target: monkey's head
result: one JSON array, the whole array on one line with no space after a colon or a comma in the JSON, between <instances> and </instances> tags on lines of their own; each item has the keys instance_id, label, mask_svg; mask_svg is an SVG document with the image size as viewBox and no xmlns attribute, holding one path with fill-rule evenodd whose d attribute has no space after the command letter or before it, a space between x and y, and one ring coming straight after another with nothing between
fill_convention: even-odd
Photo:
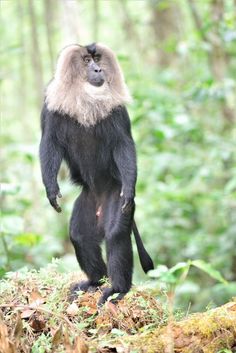
<instances>
[{"instance_id":1,"label":"monkey's head","mask_svg":"<svg viewBox=\"0 0 236 353\"><path fill-rule=\"evenodd\" d=\"M114 107L130 102L130 96L124 80L123 74L115 55L112 50L100 43L96 44L94 43L87 46L83 46L75 44L65 47L60 53L58 59L54 78L50 83L47 89L46 96L46 101L49 109L66 113L80 121L85 125L95 124L98 119L105 118Z\"/></svg>"},{"instance_id":2,"label":"monkey's head","mask_svg":"<svg viewBox=\"0 0 236 353\"><path fill-rule=\"evenodd\" d=\"M105 76L103 71L101 67L101 53L96 50L96 47L93 43L91 46L85 47L78 45L72 45L68 46L62 50L59 56L56 71L55 77L65 82L72 83L79 80L81 82L87 82L94 86L98 87L102 86L105 81Z\"/></svg>"}]
</instances>

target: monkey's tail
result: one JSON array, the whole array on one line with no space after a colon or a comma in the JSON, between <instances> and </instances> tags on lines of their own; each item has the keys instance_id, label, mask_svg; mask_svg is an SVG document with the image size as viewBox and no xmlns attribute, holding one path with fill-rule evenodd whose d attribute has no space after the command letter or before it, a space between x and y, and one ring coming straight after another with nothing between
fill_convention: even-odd
<instances>
[{"instance_id":1,"label":"monkey's tail","mask_svg":"<svg viewBox=\"0 0 236 353\"><path fill-rule=\"evenodd\" d=\"M143 269L146 274L149 270L150 270L154 269L154 265L152 260L151 258L144 247L141 237L136 224L135 219L133 222L133 227L132 227L135 239L137 246L140 262Z\"/></svg>"}]
</instances>

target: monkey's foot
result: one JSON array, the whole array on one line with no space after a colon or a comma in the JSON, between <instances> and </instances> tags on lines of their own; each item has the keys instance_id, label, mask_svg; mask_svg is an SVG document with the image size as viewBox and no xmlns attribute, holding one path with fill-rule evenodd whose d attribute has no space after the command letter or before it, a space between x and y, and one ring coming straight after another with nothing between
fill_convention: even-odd
<instances>
[{"instance_id":1,"label":"monkey's foot","mask_svg":"<svg viewBox=\"0 0 236 353\"><path fill-rule=\"evenodd\" d=\"M114 305L116 303L124 297L127 293L128 292L119 292L119 293L112 288L105 288L103 291L103 293L98 303L98 306L101 306L107 301L108 297L112 296L114 294L118 294L115 296L116 297L110 300Z\"/></svg>"},{"instance_id":2,"label":"monkey's foot","mask_svg":"<svg viewBox=\"0 0 236 353\"><path fill-rule=\"evenodd\" d=\"M70 294L69 298L71 302L72 301L75 300L78 296L77 292L79 291L88 292L95 292L101 284L98 282L93 282L90 280L86 280L88 281L82 281L73 285L70 289Z\"/></svg>"}]
</instances>

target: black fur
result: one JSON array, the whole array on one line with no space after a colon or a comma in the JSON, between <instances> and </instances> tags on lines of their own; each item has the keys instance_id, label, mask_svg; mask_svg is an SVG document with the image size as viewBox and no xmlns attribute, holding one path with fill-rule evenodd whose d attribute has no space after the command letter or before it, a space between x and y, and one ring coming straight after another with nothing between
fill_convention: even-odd
<instances>
[{"instance_id":1,"label":"black fur","mask_svg":"<svg viewBox=\"0 0 236 353\"><path fill-rule=\"evenodd\" d=\"M92 44L86 46L86 48L89 54L91 54L93 56L96 52L96 43L92 43Z\"/></svg>"},{"instance_id":2,"label":"black fur","mask_svg":"<svg viewBox=\"0 0 236 353\"><path fill-rule=\"evenodd\" d=\"M68 116L49 111L44 104L41 117L42 131L42 137L40 145L40 156L43 182L50 202L56 210L61 211L56 201L60 191L57 181L57 176L62 160L65 160L69 168L72 181L77 184L82 186L82 192L75 202L70 224L70 237L74 247L77 259L82 269L88 275L88 281L77 285L76 290L89 290L102 284L100 280L105 276L109 276L112 283L112 288L105 290L100 300L101 305L112 293L120 293L118 299L125 295L131 287L133 263L133 258L131 242L131 236L132 228L135 227L137 243L142 265L145 272L154 267L152 261L146 252L136 228L133 224L135 188L137 172L135 148L131 133L129 117L125 107L118 107L111 112L110 116L91 127L84 127ZM107 267L102 258L100 245L104 237L106 242L107 260Z\"/></svg>"}]
</instances>

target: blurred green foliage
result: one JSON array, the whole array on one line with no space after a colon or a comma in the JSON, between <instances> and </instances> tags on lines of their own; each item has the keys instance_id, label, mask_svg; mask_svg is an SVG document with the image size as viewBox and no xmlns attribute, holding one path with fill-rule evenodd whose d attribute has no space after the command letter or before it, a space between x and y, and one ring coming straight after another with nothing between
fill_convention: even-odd
<instances>
[{"instance_id":1,"label":"blurred green foliage","mask_svg":"<svg viewBox=\"0 0 236 353\"><path fill-rule=\"evenodd\" d=\"M138 155L138 181L136 202L137 206L136 217L142 236L156 264L164 264L170 267L181 261L201 259L209 263L222 274L229 284L218 284L203 273L192 270L190 276L178 290L180 303L186 307L190 300L194 309L201 308L211 302L220 304L236 293L236 131L235 124L236 80L236 32L235 1L166 1L103 1L82 0L74 1L19 1L2 1L2 23L0 34L5 40L1 50L2 139L1 173L2 183L2 230L0 242L0 274L23 267L42 267L56 256L63 257L67 269L77 269L76 261L68 239L67 225L73 202L79 191L68 182L66 167L62 168L60 175L63 214L58 215L50 207L46 199L39 170L38 149L40 134L39 116L42 91L39 78L45 86L52 76L52 62L55 66L56 55L63 46L75 42L86 44L98 40L112 47L117 54L124 71L127 83L133 96L133 102L129 108ZM135 277L136 283L145 279L136 260ZM177 9L180 16L171 17ZM172 28L175 21L178 31ZM38 43L35 47L35 37ZM196 14L200 22L196 21Z\"/></svg>"}]
</instances>

